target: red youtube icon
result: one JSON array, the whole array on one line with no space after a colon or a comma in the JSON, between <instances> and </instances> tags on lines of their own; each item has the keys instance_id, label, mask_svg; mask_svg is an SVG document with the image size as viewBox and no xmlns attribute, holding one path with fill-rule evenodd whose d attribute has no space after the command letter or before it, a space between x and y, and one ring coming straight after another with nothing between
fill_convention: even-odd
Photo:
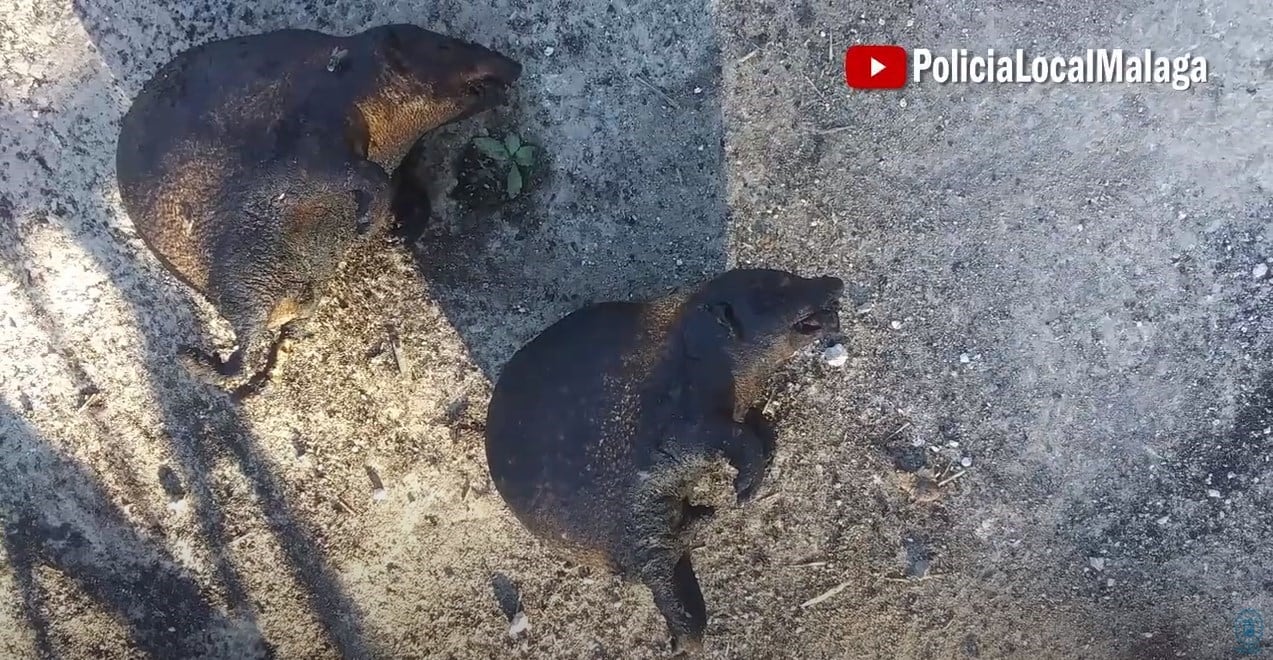
<instances>
[{"instance_id":1,"label":"red youtube icon","mask_svg":"<svg viewBox=\"0 0 1273 660\"><path fill-rule=\"evenodd\" d=\"M896 89L905 86L907 75L907 55L904 47L893 45L854 45L847 49L845 55L845 76L848 86L857 89Z\"/></svg>"}]
</instances>

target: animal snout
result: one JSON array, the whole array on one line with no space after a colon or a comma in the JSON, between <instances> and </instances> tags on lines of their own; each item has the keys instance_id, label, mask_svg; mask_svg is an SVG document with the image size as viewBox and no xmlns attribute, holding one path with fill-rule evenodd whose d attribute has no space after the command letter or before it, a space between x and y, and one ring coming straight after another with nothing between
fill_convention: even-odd
<instances>
[{"instance_id":1,"label":"animal snout","mask_svg":"<svg viewBox=\"0 0 1273 660\"><path fill-rule=\"evenodd\" d=\"M523 68L519 62L498 53L492 53L492 57L481 67L480 74L506 85L512 84L520 78Z\"/></svg>"},{"instance_id":2,"label":"animal snout","mask_svg":"<svg viewBox=\"0 0 1273 660\"><path fill-rule=\"evenodd\" d=\"M522 65L516 61L493 51L488 51L487 56L481 59L470 73L468 83L470 91L479 93L492 89L503 89L508 87L518 80L522 72Z\"/></svg>"},{"instance_id":3,"label":"animal snout","mask_svg":"<svg viewBox=\"0 0 1273 660\"><path fill-rule=\"evenodd\" d=\"M842 296L844 292L845 285L844 281L840 278L832 276L824 276L817 278L816 282L820 288L824 290L829 298L838 298Z\"/></svg>"}]
</instances>

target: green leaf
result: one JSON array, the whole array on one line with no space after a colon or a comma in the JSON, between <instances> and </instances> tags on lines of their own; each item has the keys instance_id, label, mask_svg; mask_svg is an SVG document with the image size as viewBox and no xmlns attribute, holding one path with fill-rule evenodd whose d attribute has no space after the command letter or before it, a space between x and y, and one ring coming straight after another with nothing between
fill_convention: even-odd
<instances>
[{"instance_id":1,"label":"green leaf","mask_svg":"<svg viewBox=\"0 0 1273 660\"><path fill-rule=\"evenodd\" d=\"M504 137L504 144L508 154L513 154L517 152L521 145L521 140L519 136L513 133L510 133Z\"/></svg>"},{"instance_id":2,"label":"green leaf","mask_svg":"<svg viewBox=\"0 0 1273 660\"><path fill-rule=\"evenodd\" d=\"M483 154L501 163L506 162L510 157L510 153L500 141L490 137L475 137L472 142L475 147Z\"/></svg>"},{"instance_id":3,"label":"green leaf","mask_svg":"<svg viewBox=\"0 0 1273 660\"><path fill-rule=\"evenodd\" d=\"M518 165L529 168L534 164L535 154L535 147L531 145L527 144L522 146L513 153L513 159Z\"/></svg>"},{"instance_id":4,"label":"green leaf","mask_svg":"<svg viewBox=\"0 0 1273 660\"><path fill-rule=\"evenodd\" d=\"M513 199L521 192L523 185L523 179L519 167L515 165L509 169L507 179L507 192L509 199Z\"/></svg>"}]
</instances>

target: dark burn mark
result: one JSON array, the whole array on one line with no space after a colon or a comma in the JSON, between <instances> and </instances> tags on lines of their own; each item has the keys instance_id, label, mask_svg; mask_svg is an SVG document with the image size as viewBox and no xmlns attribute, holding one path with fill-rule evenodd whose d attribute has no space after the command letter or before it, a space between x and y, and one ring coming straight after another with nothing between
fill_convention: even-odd
<instances>
[{"instance_id":1,"label":"dark burn mark","mask_svg":"<svg viewBox=\"0 0 1273 660\"><path fill-rule=\"evenodd\" d=\"M179 501L185 497L186 493L179 478L173 470L168 466L160 466L158 473L158 477L162 488L171 501L175 502Z\"/></svg>"},{"instance_id":2,"label":"dark burn mark","mask_svg":"<svg viewBox=\"0 0 1273 660\"><path fill-rule=\"evenodd\" d=\"M510 622L522 608L519 588L506 574L496 572L491 575L490 581L495 598L501 611Z\"/></svg>"},{"instance_id":3,"label":"dark burn mark","mask_svg":"<svg viewBox=\"0 0 1273 660\"><path fill-rule=\"evenodd\" d=\"M1233 427L1227 435L1212 439L1202 439L1184 444L1169 468L1180 482L1207 482L1224 495L1247 491L1253 484L1253 479L1269 474L1273 453L1273 381L1273 371L1268 371L1261 379L1259 383L1247 396L1234 421Z\"/></svg>"},{"instance_id":4,"label":"dark burn mark","mask_svg":"<svg viewBox=\"0 0 1273 660\"><path fill-rule=\"evenodd\" d=\"M908 443L896 443L885 448L885 452L890 458L897 469L904 472L913 473L920 471L928 465L927 453L924 446L915 446Z\"/></svg>"},{"instance_id":5,"label":"dark burn mark","mask_svg":"<svg viewBox=\"0 0 1273 660\"><path fill-rule=\"evenodd\" d=\"M1273 530L1273 512L1267 506L1251 500L1258 482L1273 473L1273 436L1273 426L1273 370L1260 377L1256 386L1243 397L1230 431L1220 434L1202 434L1179 441L1175 455L1165 456L1158 470L1134 470L1118 478L1144 480L1125 497L1102 497L1081 500L1072 505L1064 528L1075 538L1080 548L1094 555L1099 549L1118 545L1122 554L1143 560L1166 561L1179 557L1208 542L1216 535L1225 534L1234 550L1256 553Z\"/></svg>"}]
</instances>

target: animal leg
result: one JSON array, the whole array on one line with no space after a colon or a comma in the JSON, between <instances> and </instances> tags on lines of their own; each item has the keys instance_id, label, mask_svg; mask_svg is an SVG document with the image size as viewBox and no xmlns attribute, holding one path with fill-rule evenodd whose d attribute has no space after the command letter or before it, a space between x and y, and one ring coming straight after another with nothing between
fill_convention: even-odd
<instances>
[{"instance_id":1,"label":"animal leg","mask_svg":"<svg viewBox=\"0 0 1273 660\"><path fill-rule=\"evenodd\" d=\"M394 231L410 245L424 235L430 221L432 207L424 182L417 171L413 161L406 161L393 174L393 193L392 210L394 218Z\"/></svg>"},{"instance_id":2,"label":"animal leg","mask_svg":"<svg viewBox=\"0 0 1273 660\"><path fill-rule=\"evenodd\" d=\"M727 418L706 420L686 428L665 446L665 451L699 453L724 457L737 472L734 483L737 499L740 503L750 500L758 490L774 453L772 435L756 428L749 422L739 423ZM748 420L755 421L749 414Z\"/></svg>"},{"instance_id":3,"label":"animal leg","mask_svg":"<svg viewBox=\"0 0 1273 660\"><path fill-rule=\"evenodd\" d=\"M764 415L760 408L750 408L744 417L743 424L749 428L762 440L763 456L766 465L771 464L776 450L776 433L772 424Z\"/></svg>"},{"instance_id":4,"label":"animal leg","mask_svg":"<svg viewBox=\"0 0 1273 660\"><path fill-rule=\"evenodd\" d=\"M354 193L357 207L356 211L355 230L358 235L379 235L394 226L394 186L390 176L378 165L368 160L358 164L349 185Z\"/></svg>"},{"instance_id":5,"label":"animal leg","mask_svg":"<svg viewBox=\"0 0 1273 660\"><path fill-rule=\"evenodd\" d=\"M673 534L680 536L693 536L695 532L701 525L709 520L715 513L715 508L711 506L693 504L686 499L682 499L680 517Z\"/></svg>"},{"instance_id":6,"label":"animal leg","mask_svg":"<svg viewBox=\"0 0 1273 660\"><path fill-rule=\"evenodd\" d=\"M236 335L238 347L224 362L215 355L193 347L186 347L181 351L180 358L185 367L203 380L223 389L231 391L234 398L241 400L259 391L268 379L269 370L276 356L277 343L266 327L268 313L263 310L253 310L237 314L227 314Z\"/></svg>"},{"instance_id":7,"label":"animal leg","mask_svg":"<svg viewBox=\"0 0 1273 660\"><path fill-rule=\"evenodd\" d=\"M734 483L737 499L740 503L750 500L756 493L762 483L773 453L764 438L747 424L740 424L730 421L716 428L708 440L711 444L709 448L720 453L737 472Z\"/></svg>"},{"instance_id":8,"label":"animal leg","mask_svg":"<svg viewBox=\"0 0 1273 660\"><path fill-rule=\"evenodd\" d=\"M699 650L701 646L708 619L704 597L693 570L689 553L677 555L671 550L662 550L642 568L642 581L650 588L657 606L667 622L672 639L672 652Z\"/></svg>"}]
</instances>

